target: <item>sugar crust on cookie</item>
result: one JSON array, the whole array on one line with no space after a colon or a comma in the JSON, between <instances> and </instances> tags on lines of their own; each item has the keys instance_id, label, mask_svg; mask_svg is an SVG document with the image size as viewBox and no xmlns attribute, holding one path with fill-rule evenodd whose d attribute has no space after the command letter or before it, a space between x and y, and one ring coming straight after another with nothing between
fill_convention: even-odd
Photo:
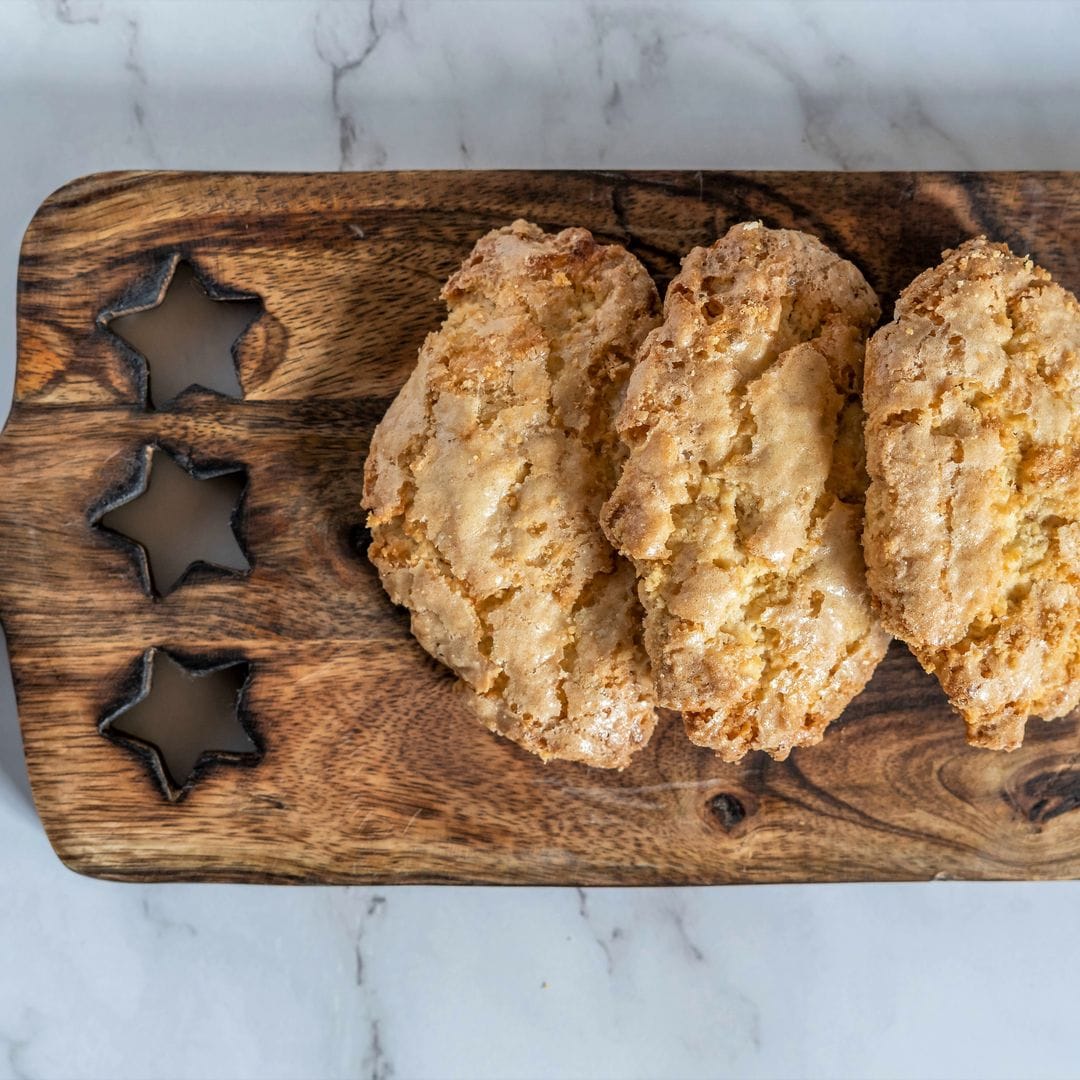
<instances>
[{"instance_id":1,"label":"sugar crust on cookie","mask_svg":"<svg viewBox=\"0 0 1080 1080\"><path fill-rule=\"evenodd\" d=\"M441 292L450 312L443 326L424 341L416 368L376 430L365 468L364 503L373 537L370 555L392 600L410 608L413 634L425 649L454 670L469 688L474 709L487 726L538 755L621 769L648 740L655 724L654 698L632 569L609 545L598 525L599 510L614 486L622 451L613 426L635 353L658 319L659 301L652 280L636 258L617 245L601 245L583 228L551 234L520 220L484 236Z\"/></svg>"},{"instance_id":2,"label":"sugar crust on cookie","mask_svg":"<svg viewBox=\"0 0 1080 1080\"><path fill-rule=\"evenodd\" d=\"M609 537L636 565L646 617L646 645L653 664L659 704L682 711L689 738L732 761L757 748L783 759L794 746L818 743L826 726L865 685L889 643L870 607L860 544L864 482L860 401L864 340L880 314L876 297L857 269L807 234L748 223L736 226L712 246L692 250L666 293L663 324L649 335L635 367L617 425L630 454L602 519Z\"/></svg>"},{"instance_id":3,"label":"sugar crust on cookie","mask_svg":"<svg viewBox=\"0 0 1080 1080\"><path fill-rule=\"evenodd\" d=\"M1057 718L1075 708L1080 695L1080 304L1032 262L980 237L944 253L941 264L922 273L900 296L893 321L875 334L867 352L866 398L869 487L865 541L869 580L887 627L907 642L926 669L935 673L964 718L970 743L1001 750L1020 746L1027 717Z\"/></svg>"}]
</instances>

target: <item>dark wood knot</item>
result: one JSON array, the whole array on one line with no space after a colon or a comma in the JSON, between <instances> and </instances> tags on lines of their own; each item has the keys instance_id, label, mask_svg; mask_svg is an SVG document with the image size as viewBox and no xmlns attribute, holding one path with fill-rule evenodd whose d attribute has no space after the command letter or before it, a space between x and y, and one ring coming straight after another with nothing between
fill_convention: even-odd
<instances>
[{"instance_id":1,"label":"dark wood knot","mask_svg":"<svg viewBox=\"0 0 1080 1080\"><path fill-rule=\"evenodd\" d=\"M747 811L743 802L733 794L721 792L711 797L707 803L707 808L717 823L726 831L731 831L744 821L747 815Z\"/></svg>"},{"instance_id":2,"label":"dark wood knot","mask_svg":"<svg viewBox=\"0 0 1080 1080\"><path fill-rule=\"evenodd\" d=\"M1010 801L1031 824L1042 825L1059 816L1080 808L1080 772L1067 770L1056 772L1043 772L1025 780L1011 796Z\"/></svg>"}]
</instances>

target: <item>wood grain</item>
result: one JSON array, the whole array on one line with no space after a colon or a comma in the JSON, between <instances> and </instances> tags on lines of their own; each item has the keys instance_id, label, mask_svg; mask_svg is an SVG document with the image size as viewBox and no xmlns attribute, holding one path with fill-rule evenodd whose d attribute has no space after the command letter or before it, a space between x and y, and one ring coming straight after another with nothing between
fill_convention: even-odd
<instances>
[{"instance_id":1,"label":"wood grain","mask_svg":"<svg viewBox=\"0 0 1080 1080\"><path fill-rule=\"evenodd\" d=\"M371 430L412 367L421 338L442 320L437 289L483 231L523 215L550 229L579 224L630 247L665 286L685 251L746 218L813 231L861 267L889 309L898 291L945 248L982 231L1034 256L1068 288L1080 289L1080 203L1073 174L642 174L502 172L321 175L112 174L81 179L50 196L28 229L20 260L16 402L0 444L0 613L6 631L34 796L48 836L65 864L85 874L133 880L187 879L302 882L500 882L580 885L965 878L1056 878L1080 876L1080 733L1077 718L1030 726L1025 748L1011 756L971 750L936 685L898 645L822 745L777 763L759 754L733 767L688 744L675 717L664 718L650 747L621 775L538 761L484 731L463 709L451 677L416 646L364 557L360 471ZM265 756L253 767L208 766L182 802L168 803L141 761L97 730L142 653L153 645L202 661L238 657L253 664L246 705ZM149 443L200 464L239 463L249 471L243 531L253 570L242 578L197 574L163 600L145 595L134 558L91 525L96 506L129 481ZM147 411L142 361L105 329L109 313L157 301L176 257L186 258L219 296L258 295L266 308L236 348L244 401L192 389L160 411Z\"/></svg>"}]
</instances>

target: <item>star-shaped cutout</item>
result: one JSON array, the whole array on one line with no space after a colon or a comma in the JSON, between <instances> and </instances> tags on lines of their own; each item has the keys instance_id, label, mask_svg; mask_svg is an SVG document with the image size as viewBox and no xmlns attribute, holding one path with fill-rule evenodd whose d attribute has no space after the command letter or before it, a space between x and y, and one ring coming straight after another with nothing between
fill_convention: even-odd
<instances>
[{"instance_id":1,"label":"star-shaped cutout","mask_svg":"<svg viewBox=\"0 0 1080 1080\"><path fill-rule=\"evenodd\" d=\"M166 596L197 566L229 573L245 573L251 566L240 545L234 525L246 482L246 472L237 466L201 474L184 469L166 450L147 448L143 469L132 492L97 518L95 523L133 543L147 591L156 596Z\"/></svg>"},{"instance_id":2,"label":"star-shaped cutout","mask_svg":"<svg viewBox=\"0 0 1080 1080\"><path fill-rule=\"evenodd\" d=\"M100 322L132 349L145 363L149 408L160 408L190 387L201 387L238 400L243 397L234 354L235 345L263 308L259 300L248 295L212 292L202 285L191 265L173 258L150 300L140 299L102 314Z\"/></svg>"},{"instance_id":3,"label":"star-shaped cutout","mask_svg":"<svg viewBox=\"0 0 1080 1080\"><path fill-rule=\"evenodd\" d=\"M187 793L201 768L213 763L247 764L258 760L262 752L247 724L243 701L250 673L250 663L234 660L208 665L191 665L161 648L150 648L139 659L132 674L137 689L134 697L110 709L99 723L100 732L131 749L146 760L168 800L177 801Z\"/></svg>"}]
</instances>

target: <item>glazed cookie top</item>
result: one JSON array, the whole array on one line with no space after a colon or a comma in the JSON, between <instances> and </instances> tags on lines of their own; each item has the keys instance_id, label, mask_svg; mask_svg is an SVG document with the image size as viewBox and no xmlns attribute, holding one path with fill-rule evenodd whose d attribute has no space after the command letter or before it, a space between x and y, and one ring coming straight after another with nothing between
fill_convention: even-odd
<instances>
[{"instance_id":1,"label":"glazed cookie top","mask_svg":"<svg viewBox=\"0 0 1080 1080\"><path fill-rule=\"evenodd\" d=\"M818 741L825 726L865 684L888 644L870 609L859 540L864 482L860 397L865 336L880 314L876 297L857 269L807 234L749 224L737 225L711 247L692 250L667 292L664 322L645 342L617 425L630 455L603 518L610 539L636 563L646 615L646 641L663 705L683 711L690 737L732 760L757 747L783 758L793 746Z\"/></svg>"},{"instance_id":2,"label":"glazed cookie top","mask_svg":"<svg viewBox=\"0 0 1080 1080\"><path fill-rule=\"evenodd\" d=\"M865 542L869 579L887 626L911 645L922 664L935 671L967 722L971 742L1008 749L1020 745L1027 715L1058 716L1072 709L1080 695L1080 641L1076 628L1080 591L1080 304L1041 268L980 237L944 254L942 263L920 275L899 297L893 322L874 335L867 354L866 400L869 485Z\"/></svg>"},{"instance_id":3,"label":"glazed cookie top","mask_svg":"<svg viewBox=\"0 0 1080 1080\"><path fill-rule=\"evenodd\" d=\"M611 549L598 524L599 509L615 483L620 453L613 422L637 347L658 319L658 296L645 268L619 245L600 245L582 228L551 235L521 220L484 236L443 289L449 317L421 348L418 366L374 434L366 469L364 498L374 539L370 553L392 598L411 608L413 633L424 647L455 670L476 693L476 707L487 724L538 754L621 768L648 738L654 724L651 680L642 644L631 568Z\"/></svg>"}]
</instances>

